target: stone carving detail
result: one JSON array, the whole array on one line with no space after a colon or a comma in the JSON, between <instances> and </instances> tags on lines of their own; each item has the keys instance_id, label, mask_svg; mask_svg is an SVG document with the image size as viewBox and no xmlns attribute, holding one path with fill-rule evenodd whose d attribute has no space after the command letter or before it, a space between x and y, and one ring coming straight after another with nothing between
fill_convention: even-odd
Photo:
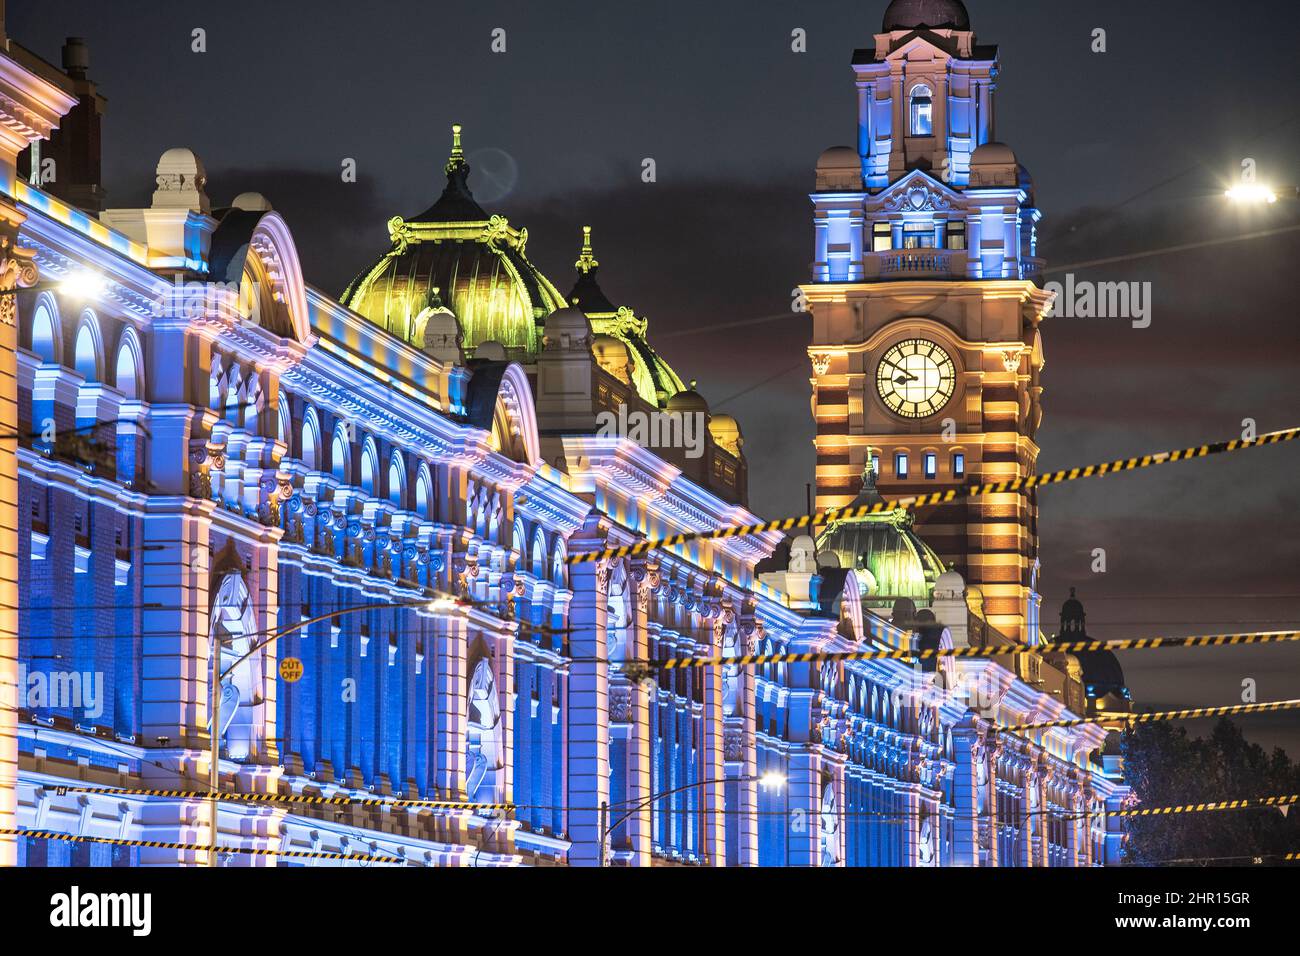
<instances>
[{"instance_id":1,"label":"stone carving detail","mask_svg":"<svg viewBox=\"0 0 1300 956\"><path fill-rule=\"evenodd\" d=\"M38 269L32 258L36 251L23 248L16 244L16 237L11 234L2 234L0 238L0 322L13 327L16 323L16 297L10 292L17 288L26 288L35 284L39 275Z\"/></svg>"},{"instance_id":2,"label":"stone carving detail","mask_svg":"<svg viewBox=\"0 0 1300 956\"><path fill-rule=\"evenodd\" d=\"M945 196L918 181L905 190L885 201L884 208L890 212L933 210L941 211L951 209L953 205Z\"/></svg>"},{"instance_id":3,"label":"stone carving detail","mask_svg":"<svg viewBox=\"0 0 1300 956\"><path fill-rule=\"evenodd\" d=\"M387 226L393 246L393 254L400 254L406 250L413 238L413 231L400 216L395 216L388 221Z\"/></svg>"},{"instance_id":4,"label":"stone carving detail","mask_svg":"<svg viewBox=\"0 0 1300 956\"><path fill-rule=\"evenodd\" d=\"M212 494L210 470L210 455L205 443L200 442L194 444L191 450L190 496L201 499L210 499Z\"/></svg>"},{"instance_id":5,"label":"stone carving detail","mask_svg":"<svg viewBox=\"0 0 1300 956\"><path fill-rule=\"evenodd\" d=\"M812 364L814 372L817 377L823 377L828 373L831 360L830 354L826 353L814 353L811 357Z\"/></svg>"},{"instance_id":6,"label":"stone carving detail","mask_svg":"<svg viewBox=\"0 0 1300 956\"><path fill-rule=\"evenodd\" d=\"M739 761L744 759L746 754L745 737L743 726L727 726L724 731L724 759L728 761Z\"/></svg>"},{"instance_id":7,"label":"stone carving detail","mask_svg":"<svg viewBox=\"0 0 1300 956\"><path fill-rule=\"evenodd\" d=\"M610 687L609 694L609 709L611 722L628 723L632 720L632 710L633 688L629 685L615 685Z\"/></svg>"}]
</instances>

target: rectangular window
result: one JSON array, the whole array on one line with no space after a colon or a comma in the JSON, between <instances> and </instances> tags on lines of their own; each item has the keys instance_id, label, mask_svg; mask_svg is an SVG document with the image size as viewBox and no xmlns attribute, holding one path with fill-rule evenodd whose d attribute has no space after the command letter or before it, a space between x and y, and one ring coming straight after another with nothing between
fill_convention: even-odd
<instances>
[{"instance_id":1,"label":"rectangular window","mask_svg":"<svg viewBox=\"0 0 1300 956\"><path fill-rule=\"evenodd\" d=\"M937 474L937 454L930 452L926 452L923 457L924 478L928 479L934 479Z\"/></svg>"},{"instance_id":2,"label":"rectangular window","mask_svg":"<svg viewBox=\"0 0 1300 956\"><path fill-rule=\"evenodd\" d=\"M871 456L873 473L878 477L881 475L881 468L880 455L873 452Z\"/></svg>"},{"instance_id":3,"label":"rectangular window","mask_svg":"<svg viewBox=\"0 0 1300 956\"><path fill-rule=\"evenodd\" d=\"M935 244L935 230L932 223L907 223L904 230L904 248L908 249L925 248L933 248Z\"/></svg>"},{"instance_id":4,"label":"rectangular window","mask_svg":"<svg viewBox=\"0 0 1300 956\"><path fill-rule=\"evenodd\" d=\"M898 479L906 479L908 476L908 454L900 452L895 454L895 474Z\"/></svg>"},{"instance_id":5,"label":"rectangular window","mask_svg":"<svg viewBox=\"0 0 1300 956\"><path fill-rule=\"evenodd\" d=\"M966 226L965 222L950 222L947 223L946 232L946 244L948 249L957 250L966 250Z\"/></svg>"},{"instance_id":6,"label":"rectangular window","mask_svg":"<svg viewBox=\"0 0 1300 956\"><path fill-rule=\"evenodd\" d=\"M933 100L930 90L922 86L918 86L912 93L910 104L910 131L912 136L932 136Z\"/></svg>"},{"instance_id":7,"label":"rectangular window","mask_svg":"<svg viewBox=\"0 0 1300 956\"><path fill-rule=\"evenodd\" d=\"M873 224L872 243L872 248L874 252L889 251L892 247L892 237L891 226L889 222L877 222Z\"/></svg>"},{"instance_id":8,"label":"rectangular window","mask_svg":"<svg viewBox=\"0 0 1300 956\"><path fill-rule=\"evenodd\" d=\"M958 452L953 454L952 461L952 469L954 477L960 479L965 477L965 457L964 453Z\"/></svg>"}]
</instances>

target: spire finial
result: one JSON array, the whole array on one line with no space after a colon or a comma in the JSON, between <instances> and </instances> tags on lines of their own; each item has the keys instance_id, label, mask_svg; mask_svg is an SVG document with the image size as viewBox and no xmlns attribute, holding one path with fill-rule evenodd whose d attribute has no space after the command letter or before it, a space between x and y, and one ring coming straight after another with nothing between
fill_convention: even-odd
<instances>
[{"instance_id":1,"label":"spire finial","mask_svg":"<svg viewBox=\"0 0 1300 956\"><path fill-rule=\"evenodd\" d=\"M1072 586L1070 589L1070 597L1075 599L1076 595L1076 588Z\"/></svg>"},{"instance_id":2,"label":"spire finial","mask_svg":"<svg viewBox=\"0 0 1300 956\"><path fill-rule=\"evenodd\" d=\"M599 264L593 254L591 239L592 226L587 225L582 226L583 240L579 258L575 263L575 267L581 274L587 274L597 268Z\"/></svg>"},{"instance_id":3,"label":"spire finial","mask_svg":"<svg viewBox=\"0 0 1300 956\"><path fill-rule=\"evenodd\" d=\"M876 477L873 457L869 452L865 459L862 477L863 489L874 489L876 486Z\"/></svg>"},{"instance_id":4,"label":"spire finial","mask_svg":"<svg viewBox=\"0 0 1300 956\"><path fill-rule=\"evenodd\" d=\"M445 167L445 172L449 174L466 166L461 141L461 134L462 128L460 124L452 124L453 141L450 156Z\"/></svg>"}]
</instances>

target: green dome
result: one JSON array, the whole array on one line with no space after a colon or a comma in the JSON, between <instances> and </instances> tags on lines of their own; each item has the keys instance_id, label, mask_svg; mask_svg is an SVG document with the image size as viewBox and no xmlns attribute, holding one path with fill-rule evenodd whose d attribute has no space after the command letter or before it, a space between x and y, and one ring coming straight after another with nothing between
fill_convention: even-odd
<instances>
[{"instance_id":1,"label":"green dome","mask_svg":"<svg viewBox=\"0 0 1300 956\"><path fill-rule=\"evenodd\" d=\"M594 333L613 336L626 346L635 366L632 373L633 383L641 397L653 405L665 407L669 398L685 390L686 386L669 365L650 346L647 339L648 319L637 317L629 307L616 307L601 290L596 277L599 267L591 246L591 226L584 226L581 252L575 264L577 279L569 295L569 302L581 310L589 319Z\"/></svg>"},{"instance_id":2,"label":"green dome","mask_svg":"<svg viewBox=\"0 0 1300 956\"><path fill-rule=\"evenodd\" d=\"M929 603L935 581L946 569L936 552L913 531L911 514L902 508L856 518L831 522L817 538L818 553L832 552L837 556L841 567L857 570L864 603L891 605L897 598L909 598L918 603ZM883 500L876 489L874 473L869 461L864 473L862 490L846 510L877 503Z\"/></svg>"},{"instance_id":3,"label":"green dome","mask_svg":"<svg viewBox=\"0 0 1300 956\"><path fill-rule=\"evenodd\" d=\"M517 358L540 351L544 318L566 304L558 289L526 258L527 230L513 228L505 217L484 212L468 189L469 166L462 152L459 126L453 126L453 150L446 165L447 185L439 199L425 212L408 220L396 216L387 223L393 248L350 284L339 299L343 304L419 348L429 310L445 305L454 315L462 331L462 345L468 354L484 342L497 341Z\"/></svg>"}]
</instances>

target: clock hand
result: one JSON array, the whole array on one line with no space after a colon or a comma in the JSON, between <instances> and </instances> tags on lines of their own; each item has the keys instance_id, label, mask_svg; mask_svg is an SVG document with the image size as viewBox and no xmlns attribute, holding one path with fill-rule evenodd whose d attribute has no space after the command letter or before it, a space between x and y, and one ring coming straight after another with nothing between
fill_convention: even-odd
<instances>
[{"instance_id":1,"label":"clock hand","mask_svg":"<svg viewBox=\"0 0 1300 956\"><path fill-rule=\"evenodd\" d=\"M901 376L907 377L900 382L900 378L894 378L895 384L901 384L907 381L918 381L917 377L909 373L893 362L887 359L882 359L882 362L889 365L901 374Z\"/></svg>"}]
</instances>

